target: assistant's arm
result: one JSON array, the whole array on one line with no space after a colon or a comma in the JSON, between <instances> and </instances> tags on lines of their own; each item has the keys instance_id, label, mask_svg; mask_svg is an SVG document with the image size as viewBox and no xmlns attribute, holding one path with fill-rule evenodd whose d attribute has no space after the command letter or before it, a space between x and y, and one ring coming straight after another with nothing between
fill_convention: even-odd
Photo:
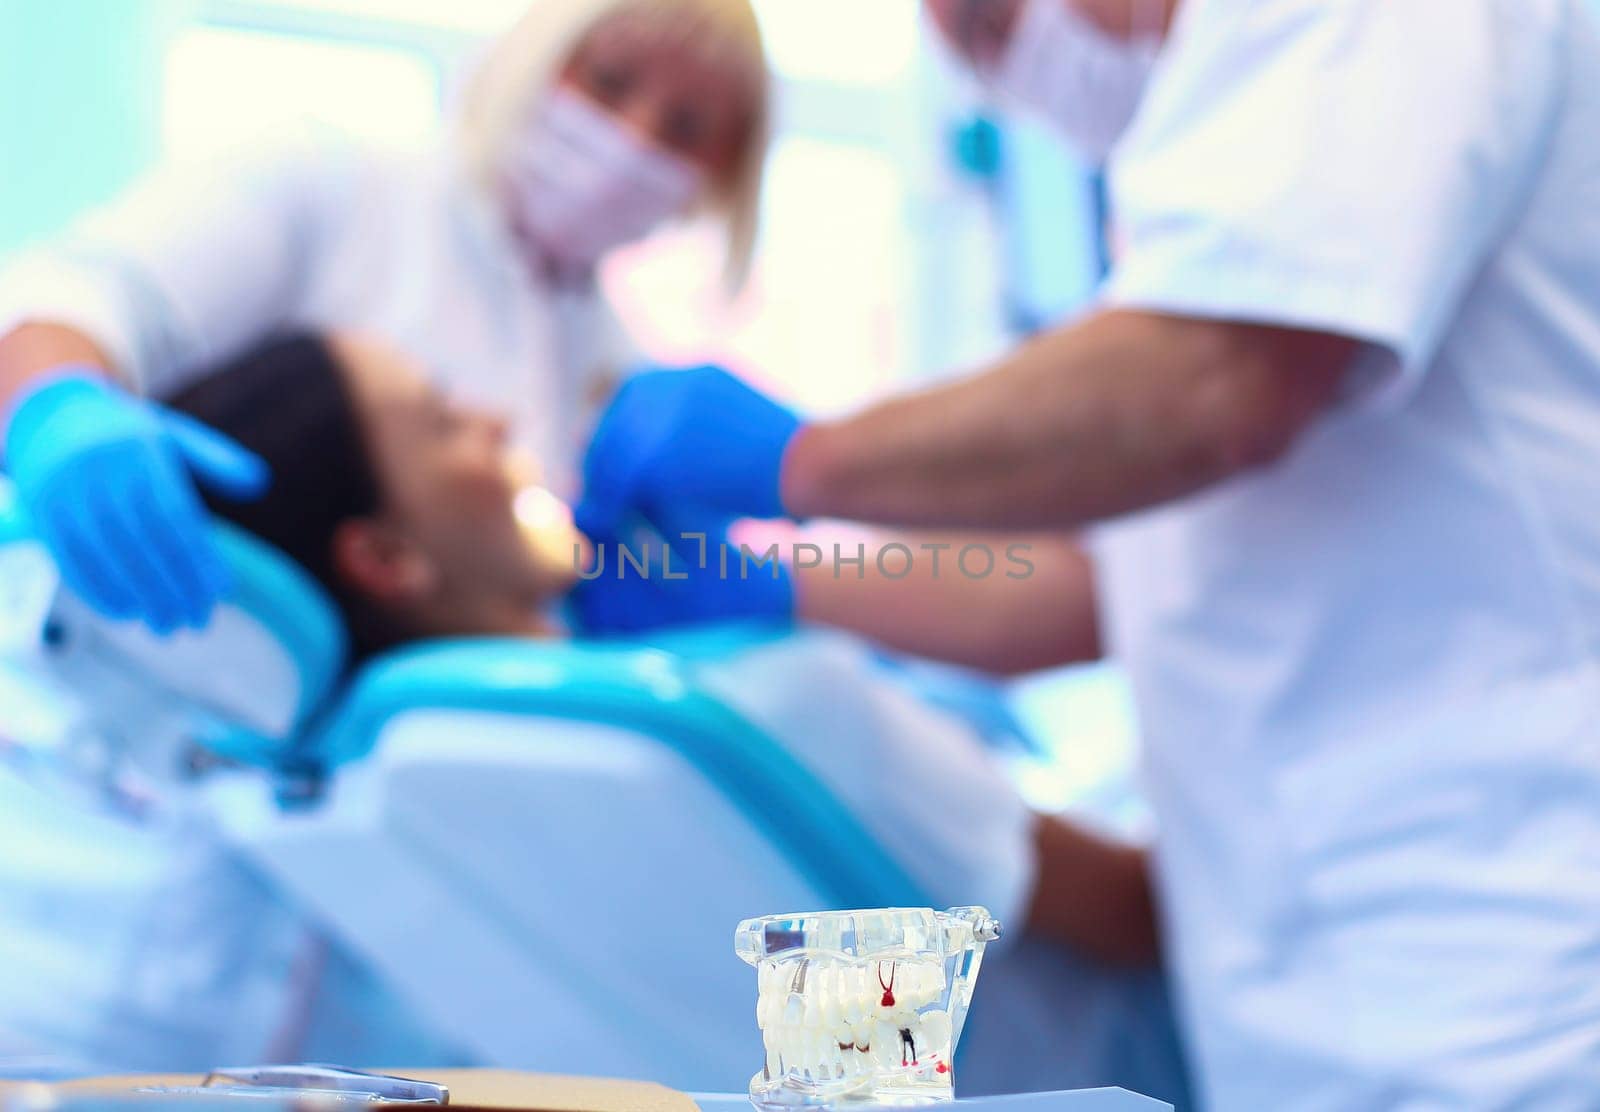
<instances>
[{"instance_id":1,"label":"assistant's arm","mask_svg":"<svg viewBox=\"0 0 1600 1112\"><path fill-rule=\"evenodd\" d=\"M839 567L833 560L795 569L796 609L801 619L850 631L893 649L1001 675L1013 675L1095 659L1101 655L1090 558L1073 539L1060 535L966 535L909 534L879 537L857 569ZM974 568L993 562L989 575L975 576L962 571L961 552L968 545L982 546L989 554L972 559ZM900 544L912 554L892 552L881 563L874 554L886 544Z\"/></svg>"},{"instance_id":2,"label":"assistant's arm","mask_svg":"<svg viewBox=\"0 0 1600 1112\"><path fill-rule=\"evenodd\" d=\"M1344 372L1360 344L1346 337L1267 326L1114 309L1036 338L990 371L935 389L888 401L851 418L804 426L787 448L780 484L783 505L793 516L823 516L901 525L1028 529L1070 527L1175 499L1279 459L1304 429L1337 399Z\"/></svg>"},{"instance_id":3,"label":"assistant's arm","mask_svg":"<svg viewBox=\"0 0 1600 1112\"><path fill-rule=\"evenodd\" d=\"M113 619L140 619L158 634L205 624L229 580L211 538L197 485L233 499L258 497L271 479L265 463L241 446L136 396L138 390L157 392L285 325L313 270L320 244L331 228L328 201L337 197L335 163L318 164L309 150L286 146L237 157L205 174L192 167L165 167L110 207L92 214L58 242L31 252L0 274L0 459L37 534L54 557L64 582L95 609Z\"/></svg>"},{"instance_id":4,"label":"assistant's arm","mask_svg":"<svg viewBox=\"0 0 1600 1112\"><path fill-rule=\"evenodd\" d=\"M5 411L7 401L32 380L57 367L68 365L94 369L109 376L113 374L112 361L95 339L82 330L71 326L41 322L26 322L0 337L0 412Z\"/></svg>"}]
</instances>

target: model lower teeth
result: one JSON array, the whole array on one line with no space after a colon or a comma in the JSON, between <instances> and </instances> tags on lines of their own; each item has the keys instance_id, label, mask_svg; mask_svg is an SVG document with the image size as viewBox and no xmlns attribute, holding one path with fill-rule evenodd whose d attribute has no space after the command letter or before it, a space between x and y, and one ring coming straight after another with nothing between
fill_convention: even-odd
<instances>
[{"instance_id":1,"label":"model lower teeth","mask_svg":"<svg viewBox=\"0 0 1600 1112\"><path fill-rule=\"evenodd\" d=\"M952 1056L963 1026L986 945L1000 937L1000 926L983 907L960 907L941 912L926 908L892 908L779 915L746 920L735 930L735 952L758 971L757 1019L765 1047L764 1061L750 1081L751 1102L764 1112L946 1102L954 1099Z\"/></svg>"},{"instance_id":2,"label":"model lower teeth","mask_svg":"<svg viewBox=\"0 0 1600 1112\"><path fill-rule=\"evenodd\" d=\"M947 1008L945 966L938 961L881 959L850 963L812 958L797 958L761 966L756 1018L766 1045L766 1075L773 1079L788 1075L814 1081L840 1081L871 1077L883 1070L914 1069L946 1073L950 1051L951 1025Z\"/></svg>"}]
</instances>

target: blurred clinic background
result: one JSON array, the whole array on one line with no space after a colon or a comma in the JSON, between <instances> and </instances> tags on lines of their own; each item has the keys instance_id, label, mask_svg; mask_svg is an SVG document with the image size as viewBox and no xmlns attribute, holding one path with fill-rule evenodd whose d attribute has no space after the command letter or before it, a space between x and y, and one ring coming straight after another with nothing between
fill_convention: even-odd
<instances>
[{"instance_id":1,"label":"blurred clinic background","mask_svg":"<svg viewBox=\"0 0 1600 1112\"><path fill-rule=\"evenodd\" d=\"M779 83L779 112L753 280L735 306L718 297L718 255L709 229L679 226L611 258L604 282L633 337L653 358L724 361L813 414L847 410L889 390L970 367L1037 327L1072 313L1092 292L1103 269L1099 178L1033 123L998 118L938 48L915 0L757 0ZM311 118L369 141L403 146L425 142L450 113L455 92L488 41L521 13L523 0L0 0L0 151L8 152L0 183L0 255L49 236L162 159L199 160L284 124ZM1132 723L1127 694L1113 667L1092 667L1022 680L1009 692L1016 711L1047 752L1018 770L1034 803L1043 806L1089 806L1120 828L1140 823L1129 780Z\"/></svg>"}]
</instances>

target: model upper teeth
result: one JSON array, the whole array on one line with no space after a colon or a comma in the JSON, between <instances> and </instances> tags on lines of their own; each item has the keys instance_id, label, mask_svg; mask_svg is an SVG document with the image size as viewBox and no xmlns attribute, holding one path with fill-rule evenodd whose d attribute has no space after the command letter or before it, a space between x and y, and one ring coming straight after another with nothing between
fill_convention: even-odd
<instances>
[{"instance_id":1,"label":"model upper teeth","mask_svg":"<svg viewBox=\"0 0 1600 1112\"><path fill-rule=\"evenodd\" d=\"M802 958L761 964L757 1014L766 1049L766 1072L769 1080L784 1076L813 1081L836 1081L867 1077L881 1070L915 1067L943 1070L948 1069L951 1029L947 1008L945 969L940 961L909 957L860 961Z\"/></svg>"}]
</instances>

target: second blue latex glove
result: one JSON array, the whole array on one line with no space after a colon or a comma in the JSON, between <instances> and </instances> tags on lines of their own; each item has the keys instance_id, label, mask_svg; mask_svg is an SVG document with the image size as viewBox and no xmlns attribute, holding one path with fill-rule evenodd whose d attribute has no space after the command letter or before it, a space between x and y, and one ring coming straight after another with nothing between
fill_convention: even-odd
<instances>
[{"instance_id":1,"label":"second blue latex glove","mask_svg":"<svg viewBox=\"0 0 1600 1112\"><path fill-rule=\"evenodd\" d=\"M569 600L569 612L577 631L589 636L614 636L719 622L788 623L794 618L795 596L792 575L782 562L758 562L727 542L723 530L715 526L688 526L667 531L670 541L636 536L625 542L614 536L595 538L597 557L604 556L595 578L579 582ZM633 564L623 564L622 544L629 544L637 563L649 551L648 574L641 574ZM664 549L671 548L671 565L662 564Z\"/></svg>"},{"instance_id":2,"label":"second blue latex glove","mask_svg":"<svg viewBox=\"0 0 1600 1112\"><path fill-rule=\"evenodd\" d=\"M112 619L139 619L160 635L205 624L229 580L210 538L207 515L195 489L196 480L227 498L257 498L269 487L270 473L265 462L230 439L185 416L133 396L88 369L66 368L32 385L14 405L4 427L5 466L35 530L56 561L64 582L94 609Z\"/></svg>"},{"instance_id":3,"label":"second blue latex glove","mask_svg":"<svg viewBox=\"0 0 1600 1112\"><path fill-rule=\"evenodd\" d=\"M719 367L705 366L690 369L645 371L626 382L600 421L584 464L585 492L577 512L578 526L592 537L617 535L631 514L641 515L661 527L664 518L686 510L725 518L784 516L780 487L782 457L801 424L794 414Z\"/></svg>"}]
</instances>

